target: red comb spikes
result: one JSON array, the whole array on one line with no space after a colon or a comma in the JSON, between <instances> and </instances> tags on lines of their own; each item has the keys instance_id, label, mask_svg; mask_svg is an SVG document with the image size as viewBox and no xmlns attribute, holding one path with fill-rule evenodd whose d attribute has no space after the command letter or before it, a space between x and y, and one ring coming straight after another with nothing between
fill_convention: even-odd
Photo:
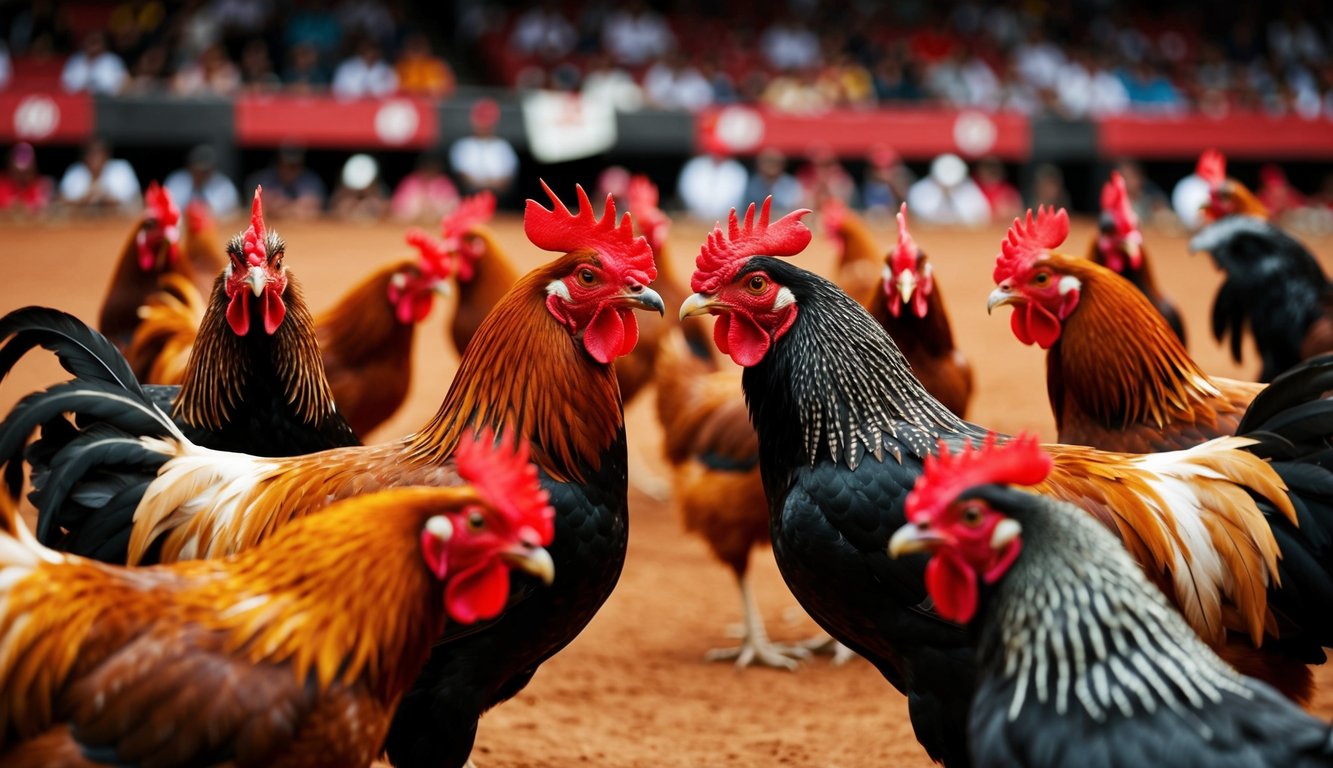
<instances>
[{"instance_id":1,"label":"red comb spikes","mask_svg":"<svg viewBox=\"0 0 1333 768\"><path fill-rule=\"evenodd\" d=\"M1022 219L1015 219L1001 245L1001 253L997 255L993 278L996 284L1011 276L1023 271L1048 251L1062 244L1069 234L1069 220L1066 210L1042 206L1038 209L1035 219L1031 208L1027 211L1025 223Z\"/></svg>"},{"instance_id":2,"label":"red comb spikes","mask_svg":"<svg viewBox=\"0 0 1333 768\"><path fill-rule=\"evenodd\" d=\"M496 204L494 194L489 191L484 191L464 199L450 214L441 219L441 235L450 246L457 247L457 243L466 232L476 225L484 223L493 216Z\"/></svg>"},{"instance_id":3,"label":"red comb spikes","mask_svg":"<svg viewBox=\"0 0 1333 768\"><path fill-rule=\"evenodd\" d=\"M524 218L525 232L532 243L543 250L566 252L587 248L597 251L602 258L620 264L622 269L641 273L647 276L646 283L656 279L656 269L651 248L646 239L634 236L631 216L627 213L617 221L614 198L608 194L604 215L599 219L595 218L590 200L581 185L575 185L579 206L577 215L572 214L543 180L540 184L553 203L553 210L548 210L531 198L527 201Z\"/></svg>"},{"instance_id":4,"label":"red comb spikes","mask_svg":"<svg viewBox=\"0 0 1333 768\"><path fill-rule=\"evenodd\" d=\"M1123 176L1117 171L1113 171L1110 180L1104 184L1101 197L1101 206L1104 214L1109 214L1114 220L1118 236L1124 237L1138 229L1139 222L1128 195L1126 186Z\"/></svg>"},{"instance_id":5,"label":"red comb spikes","mask_svg":"<svg viewBox=\"0 0 1333 768\"><path fill-rule=\"evenodd\" d=\"M162 227L172 227L177 225L180 217L180 212L169 192L154 179L149 185L145 193L145 206L147 218L155 219Z\"/></svg>"},{"instance_id":6,"label":"red comb spikes","mask_svg":"<svg viewBox=\"0 0 1333 768\"><path fill-rule=\"evenodd\" d=\"M912 523L925 523L950 505L960 494L973 487L990 484L1003 484L1029 486L1038 484L1047 477L1053 466L1053 459L1042 448L1034 434L1021 434L1001 445L997 443L997 434L990 432L980 447L967 443L959 453L950 453L947 445L942 439L938 446L938 455L926 457L924 469L905 501L905 514Z\"/></svg>"},{"instance_id":7,"label":"red comb spikes","mask_svg":"<svg viewBox=\"0 0 1333 768\"><path fill-rule=\"evenodd\" d=\"M263 265L267 259L267 232L263 218L262 201L262 190L261 186L256 186L252 207L252 214L250 227L244 232L243 252L249 264L255 266Z\"/></svg>"},{"instance_id":8,"label":"red comb spikes","mask_svg":"<svg viewBox=\"0 0 1333 768\"><path fill-rule=\"evenodd\" d=\"M541 487L536 466L529 461L530 448L527 441L518 439L515 435L496 437L488 426L475 435L464 434L458 443L454 456L459 474L516 527L530 526L540 535L542 545L549 545L554 536L554 511L550 504L548 492Z\"/></svg>"},{"instance_id":9,"label":"red comb spikes","mask_svg":"<svg viewBox=\"0 0 1333 768\"><path fill-rule=\"evenodd\" d=\"M917 259L918 249L908 230L906 215L908 210L905 202L900 205L900 210L896 215L898 227L898 242L892 258L892 268L895 273L914 267Z\"/></svg>"},{"instance_id":10,"label":"red comb spikes","mask_svg":"<svg viewBox=\"0 0 1333 768\"><path fill-rule=\"evenodd\" d=\"M743 227L734 208L730 211L728 231L724 232L719 224L709 235L696 260L696 269L691 281L691 289L702 294L714 292L739 269L746 260L757 255L788 257L800 253L812 239L812 232L799 219L812 212L808 209L800 209L792 212L770 225L769 218L772 197L764 200L757 223L755 219L755 205L750 203Z\"/></svg>"},{"instance_id":11,"label":"red comb spikes","mask_svg":"<svg viewBox=\"0 0 1333 768\"><path fill-rule=\"evenodd\" d=\"M451 271L451 250L445 242L433 237L419 227L411 227L405 235L405 242L417 249L420 255L422 271L440 277L448 276Z\"/></svg>"},{"instance_id":12,"label":"red comb spikes","mask_svg":"<svg viewBox=\"0 0 1333 768\"><path fill-rule=\"evenodd\" d=\"M1196 168L1196 174L1208 183L1212 189L1221 185L1226 179L1226 162L1225 157L1220 151L1211 148L1202 152Z\"/></svg>"}]
</instances>

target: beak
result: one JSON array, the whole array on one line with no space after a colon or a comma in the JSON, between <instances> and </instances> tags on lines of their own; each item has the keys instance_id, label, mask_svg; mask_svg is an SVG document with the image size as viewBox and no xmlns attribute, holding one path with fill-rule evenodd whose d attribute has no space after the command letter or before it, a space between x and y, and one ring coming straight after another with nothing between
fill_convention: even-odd
<instances>
[{"instance_id":1,"label":"beak","mask_svg":"<svg viewBox=\"0 0 1333 768\"><path fill-rule=\"evenodd\" d=\"M544 584L551 585L555 577L555 568L553 560L548 551L542 547L519 543L500 553L500 558L515 568L541 579Z\"/></svg>"},{"instance_id":2,"label":"beak","mask_svg":"<svg viewBox=\"0 0 1333 768\"><path fill-rule=\"evenodd\" d=\"M719 306L715 296L698 293L693 293L681 305L679 313L679 319L706 314L712 314L714 309Z\"/></svg>"},{"instance_id":3,"label":"beak","mask_svg":"<svg viewBox=\"0 0 1333 768\"><path fill-rule=\"evenodd\" d=\"M451 281L444 279L440 279L433 284L433 291L439 296L445 298L449 297L452 292L452 286Z\"/></svg>"},{"instance_id":4,"label":"beak","mask_svg":"<svg viewBox=\"0 0 1333 768\"><path fill-rule=\"evenodd\" d=\"M898 275L897 282L898 289L902 303L906 304L910 301L917 283L915 276L911 269L906 269Z\"/></svg>"},{"instance_id":5,"label":"beak","mask_svg":"<svg viewBox=\"0 0 1333 768\"><path fill-rule=\"evenodd\" d=\"M266 272L261 266L251 266L245 279L245 281L250 287L255 297L261 296L264 291L268 281Z\"/></svg>"},{"instance_id":6,"label":"beak","mask_svg":"<svg viewBox=\"0 0 1333 768\"><path fill-rule=\"evenodd\" d=\"M1020 302L1022 299L1021 295L1013 292L1007 281L1006 281L992 291L989 295L987 303L987 309L988 315L993 313L995 308Z\"/></svg>"},{"instance_id":7,"label":"beak","mask_svg":"<svg viewBox=\"0 0 1333 768\"><path fill-rule=\"evenodd\" d=\"M932 551L947 540L944 537L928 528L914 524L908 523L898 530L891 538L888 544L888 552L891 557L898 558L906 555Z\"/></svg>"},{"instance_id":8,"label":"beak","mask_svg":"<svg viewBox=\"0 0 1333 768\"><path fill-rule=\"evenodd\" d=\"M665 315L665 306L661 297L657 292L646 286L634 285L626 288L623 294L617 299L619 303L627 304L645 310L657 311L660 315Z\"/></svg>"}]
</instances>

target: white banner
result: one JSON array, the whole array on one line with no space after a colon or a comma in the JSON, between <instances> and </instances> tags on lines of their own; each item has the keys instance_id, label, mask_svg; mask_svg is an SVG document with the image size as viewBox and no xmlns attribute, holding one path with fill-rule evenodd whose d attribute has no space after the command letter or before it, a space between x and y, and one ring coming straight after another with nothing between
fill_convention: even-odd
<instances>
[{"instance_id":1,"label":"white banner","mask_svg":"<svg viewBox=\"0 0 1333 768\"><path fill-rule=\"evenodd\" d=\"M611 101L600 98L586 99L575 93L548 91L535 91L524 95L522 102L524 122L530 152L539 162L550 163L580 159L607 151L615 144L617 136L615 111Z\"/></svg>"}]
</instances>

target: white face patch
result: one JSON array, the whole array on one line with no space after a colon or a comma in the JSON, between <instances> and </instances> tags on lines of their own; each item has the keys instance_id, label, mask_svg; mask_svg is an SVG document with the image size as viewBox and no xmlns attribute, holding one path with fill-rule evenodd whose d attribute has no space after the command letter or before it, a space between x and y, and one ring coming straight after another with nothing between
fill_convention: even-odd
<instances>
[{"instance_id":1,"label":"white face patch","mask_svg":"<svg viewBox=\"0 0 1333 768\"><path fill-rule=\"evenodd\" d=\"M556 295L567 302L571 301L571 296L567 287L563 281L556 279L547 284L546 290L547 296Z\"/></svg>"},{"instance_id":2,"label":"white face patch","mask_svg":"<svg viewBox=\"0 0 1333 768\"><path fill-rule=\"evenodd\" d=\"M432 535L441 541L447 541L453 536L453 526L450 520L443 516L436 515L427 520L425 528Z\"/></svg>"},{"instance_id":3,"label":"white face patch","mask_svg":"<svg viewBox=\"0 0 1333 768\"><path fill-rule=\"evenodd\" d=\"M1058 291L1061 296L1067 295L1070 291L1079 290L1081 287L1081 283L1076 277L1067 275L1061 278L1058 284Z\"/></svg>"},{"instance_id":4,"label":"white face patch","mask_svg":"<svg viewBox=\"0 0 1333 768\"><path fill-rule=\"evenodd\" d=\"M1000 549L1016 538L1021 534L1021 525L1015 520L1006 518L997 524L992 534L992 538L990 544L993 549Z\"/></svg>"},{"instance_id":5,"label":"white face patch","mask_svg":"<svg viewBox=\"0 0 1333 768\"><path fill-rule=\"evenodd\" d=\"M778 290L773 306L774 311L796 303L796 299L790 290L784 286Z\"/></svg>"}]
</instances>

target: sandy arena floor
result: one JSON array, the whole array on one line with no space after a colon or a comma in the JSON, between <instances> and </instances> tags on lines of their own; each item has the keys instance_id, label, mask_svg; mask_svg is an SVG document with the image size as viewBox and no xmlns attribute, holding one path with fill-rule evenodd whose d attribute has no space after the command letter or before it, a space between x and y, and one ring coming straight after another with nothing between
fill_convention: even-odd
<instances>
[{"instance_id":1,"label":"sandy arena floor","mask_svg":"<svg viewBox=\"0 0 1333 768\"><path fill-rule=\"evenodd\" d=\"M593 622L571 646L545 666L525 692L483 719L474 759L483 768L530 766L930 766L912 735L903 698L863 660L836 669L820 658L794 673L704 663L707 649L735 643L724 631L740 617L738 598L729 572L711 558L700 541L683 534L671 506L632 491L632 537L628 561L618 588ZM1021 346L1010 333L1007 310L988 318L984 307L1002 228L960 233L915 226L914 236L932 259L947 300L959 346L971 358L979 385L970 416L978 423L1009 432L1036 428L1046 440L1055 438L1044 385L1044 352ZM34 226L0 225L6 268L0 291L0 313L29 304L51 305L94 321L117 253L128 234L128 221ZM409 254L400 227L275 223L289 245L288 265L300 276L313 309L320 310L377 263ZM1206 256L1189 257L1183 237L1148 233L1146 243L1162 286L1181 305L1196 359L1211 373L1245 379L1259 370L1251 348L1247 366L1237 367L1208 335L1208 311L1220 278ZM442 339L448 306L428 319L418 332L413 390L406 406L371 439L385 439L411 432L436 410L457 362ZM755 553L755 589L772 636L781 641L808 637L816 630L788 593L767 550ZM664 476L650 392L628 407L633 464ZM21 395L64 377L50 354L33 353L0 388L0 413L6 412ZM511 256L526 269L549 258L527 243L517 216L495 224ZM679 275L687 276L705 228L679 222L671 240ZM819 234L800 262L819 271L830 265L831 244ZM1333 667L1323 668L1317 713L1333 718ZM1091 221L1076 221L1069 248L1082 254L1091 236ZM1306 242L1333 268L1333 237ZM888 227L880 226L881 243L893 243Z\"/></svg>"}]
</instances>

